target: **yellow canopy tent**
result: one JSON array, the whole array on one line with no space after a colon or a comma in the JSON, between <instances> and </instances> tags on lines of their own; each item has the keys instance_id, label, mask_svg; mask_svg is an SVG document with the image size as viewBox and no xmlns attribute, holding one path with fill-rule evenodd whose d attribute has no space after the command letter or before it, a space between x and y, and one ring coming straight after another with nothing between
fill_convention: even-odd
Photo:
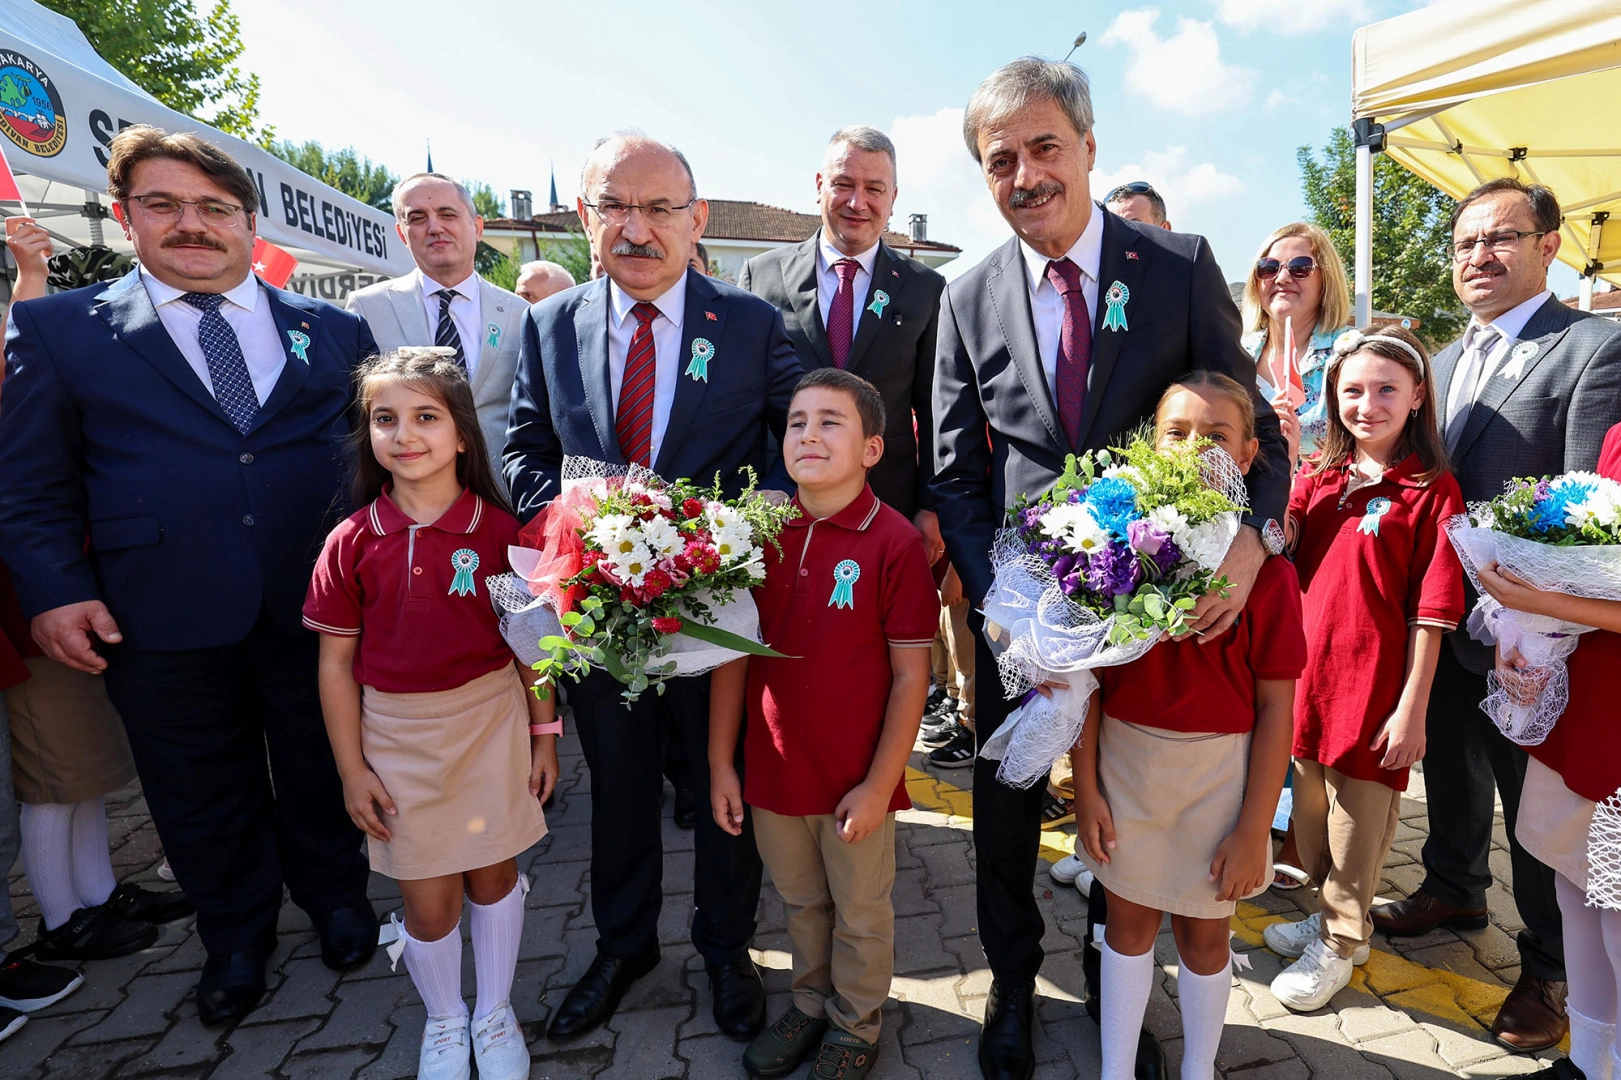
<instances>
[{"instance_id":1,"label":"yellow canopy tent","mask_svg":"<svg viewBox=\"0 0 1621 1080\"><path fill-rule=\"evenodd\" d=\"M1594 277L1621 283L1621 215L1621 163L1621 0L1448 0L1359 29L1353 37L1353 116L1357 147L1355 290L1357 321L1365 322L1371 309L1372 154L1380 151L1456 198L1486 180L1507 175L1551 187L1565 214L1559 258L1582 273L1582 307L1589 307Z\"/></svg>"}]
</instances>

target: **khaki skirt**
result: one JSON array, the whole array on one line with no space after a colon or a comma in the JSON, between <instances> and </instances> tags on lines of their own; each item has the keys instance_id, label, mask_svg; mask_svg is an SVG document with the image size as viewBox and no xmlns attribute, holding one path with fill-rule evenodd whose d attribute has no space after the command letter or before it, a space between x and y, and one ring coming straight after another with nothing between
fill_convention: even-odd
<instances>
[{"instance_id":1,"label":"khaki skirt","mask_svg":"<svg viewBox=\"0 0 1621 1080\"><path fill-rule=\"evenodd\" d=\"M1220 845L1238 823L1245 792L1251 734L1184 733L1138 725L1103 716L1099 740L1099 786L1111 810L1117 840L1108 865L1097 864L1077 845L1081 857L1109 891L1132 903L1186 917L1214 919L1231 917L1237 904L1216 899L1218 883L1209 879L1209 867Z\"/></svg>"},{"instance_id":2,"label":"khaki skirt","mask_svg":"<svg viewBox=\"0 0 1621 1080\"><path fill-rule=\"evenodd\" d=\"M32 677L4 692L9 721L15 792L21 803L69 805L104 796L135 781L136 773L124 726L105 689L101 676L81 672L43 657L25 659Z\"/></svg>"},{"instance_id":3,"label":"khaki skirt","mask_svg":"<svg viewBox=\"0 0 1621 1080\"><path fill-rule=\"evenodd\" d=\"M394 801L398 814L382 817L393 836L386 843L367 837L371 868L399 881L433 878L494 865L515 857L547 834L540 803L528 790L531 755L526 692L514 666L509 666L446 692L390 693L363 687L361 737L364 756Z\"/></svg>"},{"instance_id":4,"label":"khaki skirt","mask_svg":"<svg viewBox=\"0 0 1621 1080\"><path fill-rule=\"evenodd\" d=\"M1588 887L1588 846L1589 830L1596 804L1571 791L1556 772L1532 756L1528 762L1520 799L1516 836L1522 846L1538 860L1584 890Z\"/></svg>"}]
</instances>

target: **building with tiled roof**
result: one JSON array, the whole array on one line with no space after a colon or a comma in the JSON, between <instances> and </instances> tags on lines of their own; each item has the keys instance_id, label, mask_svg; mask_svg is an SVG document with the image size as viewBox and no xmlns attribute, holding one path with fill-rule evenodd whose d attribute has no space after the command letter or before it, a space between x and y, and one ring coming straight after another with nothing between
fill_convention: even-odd
<instances>
[{"instance_id":1,"label":"building with tiled roof","mask_svg":"<svg viewBox=\"0 0 1621 1080\"><path fill-rule=\"evenodd\" d=\"M1613 289L1601 292L1595 289L1592 297L1591 310L1593 314L1615 321L1621 321L1621 289ZM1578 307L1579 297L1571 297L1561 301L1572 308Z\"/></svg>"}]
</instances>

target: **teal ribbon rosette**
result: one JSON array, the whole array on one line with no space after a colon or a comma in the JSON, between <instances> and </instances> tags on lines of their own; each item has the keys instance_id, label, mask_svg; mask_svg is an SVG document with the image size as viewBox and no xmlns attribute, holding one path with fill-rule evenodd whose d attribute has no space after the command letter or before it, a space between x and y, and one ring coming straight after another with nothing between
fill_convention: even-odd
<instances>
[{"instance_id":1,"label":"teal ribbon rosette","mask_svg":"<svg viewBox=\"0 0 1621 1080\"><path fill-rule=\"evenodd\" d=\"M1106 308L1102 324L1104 328L1123 332L1128 329L1124 308L1130 297L1129 289L1121 282L1116 280L1107 289L1104 296Z\"/></svg>"},{"instance_id":2,"label":"teal ribbon rosette","mask_svg":"<svg viewBox=\"0 0 1621 1080\"><path fill-rule=\"evenodd\" d=\"M479 567L479 558L476 552L468 548L462 548L451 554L451 564L454 571L454 576L448 595L458 595L463 596L476 595L476 585L472 574Z\"/></svg>"},{"instance_id":3,"label":"teal ribbon rosette","mask_svg":"<svg viewBox=\"0 0 1621 1080\"><path fill-rule=\"evenodd\" d=\"M309 336L299 331L288 331L289 345L291 350L298 360L308 364L309 359L306 353L312 341Z\"/></svg>"},{"instance_id":4,"label":"teal ribbon rosette","mask_svg":"<svg viewBox=\"0 0 1621 1080\"><path fill-rule=\"evenodd\" d=\"M886 292L882 290L875 290L872 295L872 300L868 307L877 317L882 318L884 309L890 302L890 298Z\"/></svg>"},{"instance_id":5,"label":"teal ribbon rosette","mask_svg":"<svg viewBox=\"0 0 1621 1080\"><path fill-rule=\"evenodd\" d=\"M1358 532L1378 537L1379 533L1380 519L1391 510L1392 504L1388 498L1382 497L1377 497L1370 500L1367 505L1364 514L1358 526Z\"/></svg>"},{"instance_id":6,"label":"teal ribbon rosette","mask_svg":"<svg viewBox=\"0 0 1621 1080\"><path fill-rule=\"evenodd\" d=\"M844 559L835 566L833 574L835 585L828 606L839 608L853 608L853 586L860 576L860 567L854 560Z\"/></svg>"},{"instance_id":7,"label":"teal ribbon rosette","mask_svg":"<svg viewBox=\"0 0 1621 1080\"><path fill-rule=\"evenodd\" d=\"M691 349L691 357L684 373L695 380L707 383L709 377L708 366L716 351L714 344L704 337L694 338Z\"/></svg>"}]
</instances>

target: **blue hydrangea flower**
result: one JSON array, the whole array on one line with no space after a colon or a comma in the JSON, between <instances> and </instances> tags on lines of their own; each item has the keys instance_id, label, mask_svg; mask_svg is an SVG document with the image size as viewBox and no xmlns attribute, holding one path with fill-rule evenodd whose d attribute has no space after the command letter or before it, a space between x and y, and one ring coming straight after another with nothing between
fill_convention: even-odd
<instances>
[{"instance_id":1,"label":"blue hydrangea flower","mask_svg":"<svg viewBox=\"0 0 1621 1080\"><path fill-rule=\"evenodd\" d=\"M1125 540L1130 522L1140 517L1136 504L1136 492L1130 483L1117 477L1105 477L1097 480L1087 490L1085 501L1091 508L1095 521L1118 539Z\"/></svg>"}]
</instances>

